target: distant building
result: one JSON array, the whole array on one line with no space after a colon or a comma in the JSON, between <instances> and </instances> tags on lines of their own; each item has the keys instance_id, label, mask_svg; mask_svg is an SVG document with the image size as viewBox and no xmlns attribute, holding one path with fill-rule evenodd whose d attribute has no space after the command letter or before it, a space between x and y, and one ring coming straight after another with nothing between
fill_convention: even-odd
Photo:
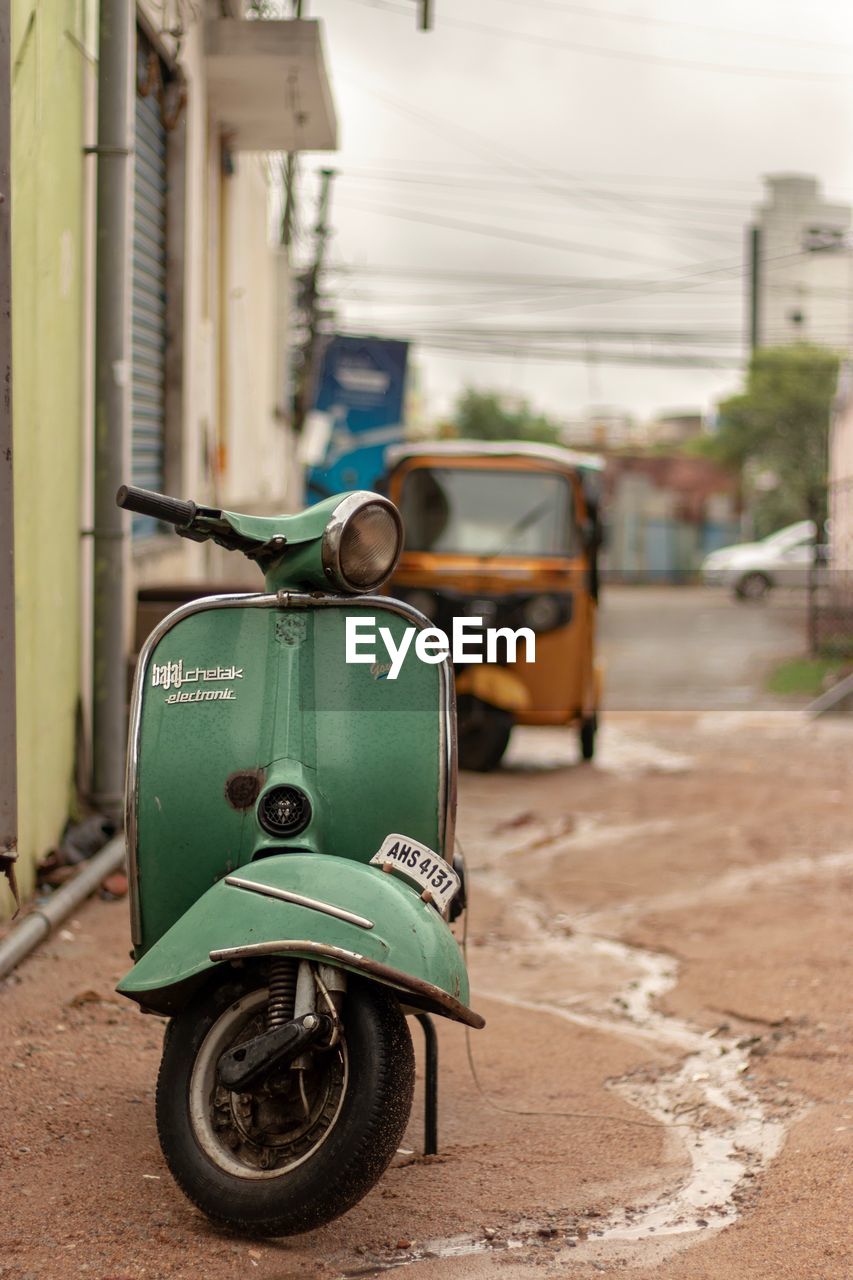
<instances>
[{"instance_id":1,"label":"distant building","mask_svg":"<svg viewBox=\"0 0 853 1280\"><path fill-rule=\"evenodd\" d=\"M697 410L685 409L658 414L648 426L647 433L649 441L654 444L680 445L703 434L705 427L703 414Z\"/></svg>"},{"instance_id":2,"label":"distant building","mask_svg":"<svg viewBox=\"0 0 853 1280\"><path fill-rule=\"evenodd\" d=\"M853 284L853 255L850 236L851 207L825 201L815 178L801 175L773 175L765 178L767 193L765 202L757 209L755 224L758 239L757 328L758 346L774 346L806 342L838 348L846 346L851 335L851 288Z\"/></svg>"},{"instance_id":3,"label":"distant building","mask_svg":"<svg viewBox=\"0 0 853 1280\"><path fill-rule=\"evenodd\" d=\"M691 408L663 411L649 421L640 421L627 411L617 407L590 407L576 418L566 420L561 427L561 442L570 448L590 448L603 451L639 450L651 445L679 445L703 433L705 429L705 420L701 411Z\"/></svg>"},{"instance_id":4,"label":"distant building","mask_svg":"<svg viewBox=\"0 0 853 1280\"><path fill-rule=\"evenodd\" d=\"M626 411L616 407L602 406L589 408L579 417L567 420L561 428L561 440L566 446L574 448L617 449L641 443L641 430L635 418Z\"/></svg>"},{"instance_id":5,"label":"distant building","mask_svg":"<svg viewBox=\"0 0 853 1280\"><path fill-rule=\"evenodd\" d=\"M740 492L739 479L734 473L706 459L678 455L622 454L609 457L605 476L605 497L606 545L604 571L610 581L678 583L690 580L707 553L739 540Z\"/></svg>"}]
</instances>

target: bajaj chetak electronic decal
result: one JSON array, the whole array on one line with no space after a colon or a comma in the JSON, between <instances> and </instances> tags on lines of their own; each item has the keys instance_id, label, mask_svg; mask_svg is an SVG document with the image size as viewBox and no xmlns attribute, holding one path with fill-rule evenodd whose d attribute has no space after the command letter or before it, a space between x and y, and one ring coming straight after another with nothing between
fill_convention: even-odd
<instances>
[{"instance_id":1,"label":"bajaj chetak electronic decal","mask_svg":"<svg viewBox=\"0 0 853 1280\"><path fill-rule=\"evenodd\" d=\"M182 690L182 686L207 682L231 682L243 678L243 668L217 666L210 668L196 666L185 668L183 659L162 664L152 664L151 684L153 688L173 689L181 691L171 693L164 699L165 705L236 700L236 693L232 688Z\"/></svg>"}]
</instances>

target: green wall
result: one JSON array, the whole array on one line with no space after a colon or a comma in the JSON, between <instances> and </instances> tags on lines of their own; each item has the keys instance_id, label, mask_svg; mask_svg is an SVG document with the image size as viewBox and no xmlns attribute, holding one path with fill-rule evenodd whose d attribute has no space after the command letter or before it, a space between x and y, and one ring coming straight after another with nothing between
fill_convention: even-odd
<instances>
[{"instance_id":1,"label":"green wall","mask_svg":"<svg viewBox=\"0 0 853 1280\"><path fill-rule=\"evenodd\" d=\"M12 0L13 101L12 108L13 375L19 803L19 880L25 896L33 891L35 864L58 839L73 803L75 726L80 687L80 536L83 374L86 351L83 329L83 171L83 117L85 58L83 51L86 0ZM10 901L0 889L0 916Z\"/></svg>"}]
</instances>

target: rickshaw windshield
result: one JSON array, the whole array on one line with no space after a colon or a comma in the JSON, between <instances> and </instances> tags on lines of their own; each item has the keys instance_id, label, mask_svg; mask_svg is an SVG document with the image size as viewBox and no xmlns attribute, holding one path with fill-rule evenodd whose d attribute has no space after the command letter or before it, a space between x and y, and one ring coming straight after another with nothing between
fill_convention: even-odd
<instances>
[{"instance_id":1,"label":"rickshaw windshield","mask_svg":"<svg viewBox=\"0 0 853 1280\"><path fill-rule=\"evenodd\" d=\"M578 553L578 537L574 520L572 488L567 477L559 474L525 470L460 467L416 467L405 476L399 505L406 531L406 550L481 556L571 556Z\"/></svg>"}]
</instances>

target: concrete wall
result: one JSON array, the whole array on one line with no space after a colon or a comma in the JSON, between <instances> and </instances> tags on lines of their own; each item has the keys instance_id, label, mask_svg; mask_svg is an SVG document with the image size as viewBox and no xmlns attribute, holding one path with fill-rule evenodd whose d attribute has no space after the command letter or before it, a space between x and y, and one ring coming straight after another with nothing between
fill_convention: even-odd
<instances>
[{"instance_id":1,"label":"concrete wall","mask_svg":"<svg viewBox=\"0 0 853 1280\"><path fill-rule=\"evenodd\" d=\"M83 152L86 7L80 0L12 0L13 378L19 796L19 877L24 895L32 890L36 862L58 840L73 801L76 721L80 683L79 605L80 593L80 500L84 383L83 349L80 338L84 307L83 235L85 162ZM5 889L0 889L0 916L9 905Z\"/></svg>"},{"instance_id":2,"label":"concrete wall","mask_svg":"<svg viewBox=\"0 0 853 1280\"><path fill-rule=\"evenodd\" d=\"M78 711L88 703L91 601L90 548L80 531L91 525L91 368L93 359L94 221L94 161L81 150L95 141L97 0L13 0L13 295L20 880L25 897L33 888L36 864L57 841L74 804ZM170 265L179 274L183 295L177 386L179 413L168 448L174 488L183 496L255 511L293 510L301 502L301 479L291 430L276 412L288 335L275 318L288 310L277 304L289 285L288 261L271 242L265 163L260 156L242 155L223 165L223 138L209 108L198 7L186 6L189 25L181 43L180 62L188 83L187 111L181 126L183 158L180 180L184 245L181 261ZM130 615L137 587L150 583L208 580L259 586L257 568L237 557L171 536L135 545L130 552L126 602ZM163 5L146 0L139 7L157 29L162 22ZM0 919L7 915L12 900L0 884Z\"/></svg>"}]
</instances>

